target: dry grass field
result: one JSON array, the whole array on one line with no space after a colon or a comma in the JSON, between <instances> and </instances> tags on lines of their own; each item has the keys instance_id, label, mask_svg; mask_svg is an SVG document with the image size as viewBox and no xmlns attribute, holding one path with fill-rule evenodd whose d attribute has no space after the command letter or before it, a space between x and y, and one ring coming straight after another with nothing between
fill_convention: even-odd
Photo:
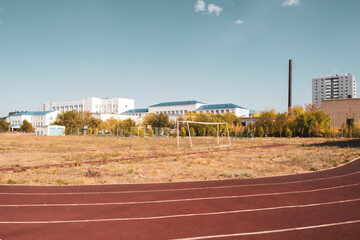
<instances>
[{"instance_id":1,"label":"dry grass field","mask_svg":"<svg viewBox=\"0 0 360 240\"><path fill-rule=\"evenodd\" d=\"M181 148L177 148L176 139L170 138L102 137L80 136L50 137L0 134L0 168L16 168L12 171L0 172L0 184L65 185L86 184L138 183L143 182L161 182L261 177L321 170L340 165L360 156L360 140L338 140L334 143L331 139L308 139L300 138L288 139L282 138L232 139L232 146L225 148L214 148L217 139L194 139L194 145L201 148L190 149L188 139L181 139ZM42 167L35 167L40 165L53 164L65 164L70 162L72 166ZM111 159L119 159L128 157L140 157L134 160L110 162ZM153 158L146 157L167 154L180 154L176 156ZM262 147L272 144L288 144L282 147L271 148ZM84 164L85 161L95 161L100 159L102 164ZM224 150L237 148L231 151L209 152L218 149ZM34 166L35 168L28 170L23 168L27 166ZM188 154L200 151L206 153ZM222 143L226 144L226 139L221 139ZM259 146L256 148L246 148L252 146Z\"/></svg>"}]
</instances>

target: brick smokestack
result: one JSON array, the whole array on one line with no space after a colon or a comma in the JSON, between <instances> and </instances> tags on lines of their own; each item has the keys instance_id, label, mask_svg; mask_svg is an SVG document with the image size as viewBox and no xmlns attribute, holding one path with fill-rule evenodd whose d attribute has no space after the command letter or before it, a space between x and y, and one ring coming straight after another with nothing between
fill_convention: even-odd
<instances>
[{"instance_id":1,"label":"brick smokestack","mask_svg":"<svg viewBox=\"0 0 360 240\"><path fill-rule=\"evenodd\" d=\"M289 82L288 97L288 110L290 110L292 106L292 59L290 59L289 62Z\"/></svg>"}]
</instances>

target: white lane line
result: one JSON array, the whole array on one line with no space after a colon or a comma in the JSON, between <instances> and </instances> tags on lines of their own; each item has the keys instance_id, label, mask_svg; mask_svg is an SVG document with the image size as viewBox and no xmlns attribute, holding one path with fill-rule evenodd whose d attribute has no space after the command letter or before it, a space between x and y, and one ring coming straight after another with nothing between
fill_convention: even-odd
<instances>
[{"instance_id":1,"label":"white lane line","mask_svg":"<svg viewBox=\"0 0 360 240\"><path fill-rule=\"evenodd\" d=\"M43 204L36 204L4 205L0 205L0 207L17 207L15 208L22 207L62 207L85 206L95 206L118 205L128 205L141 204L164 203L178 202L193 201L212 200L221 199L231 199L238 198L257 197L266 196L281 195L292 194L309 193L323 191L338 189L356 186L360 186L360 182L356 184L347 185L332 187L324 188L308 190L299 191L279 192L267 193L259 194L237 195L223 196L213 197L191 198L179 199L157 200L146 201L128 202L120 202L98 203L65 203Z\"/></svg>"},{"instance_id":2,"label":"white lane line","mask_svg":"<svg viewBox=\"0 0 360 240\"><path fill-rule=\"evenodd\" d=\"M24 195L39 196L46 195L44 196L61 195L90 195L111 194L115 194L138 193L143 193L162 192L185 191L197 190L218 189L233 188L237 188L253 186L255 187L260 186L266 186L283 185L295 183L300 183L320 181L331 179L344 177L359 174L359 171L353 173L342 175L314 179L294 181L275 183L252 184L236 185L230 185L211 187L204 187L188 188L170 189L148 190L141 190L123 191L101 192L72 192L50 193L8 193L0 192L0 195Z\"/></svg>"},{"instance_id":3,"label":"white lane line","mask_svg":"<svg viewBox=\"0 0 360 240\"><path fill-rule=\"evenodd\" d=\"M246 236L257 235L275 233L287 232L292 231L296 231L312 229L330 227L344 225L351 224L360 223L360 220L356 220L352 221L349 221L333 223L324 224L301 227L290 228L284 229L280 229L264 231L253 232L241 233L227 234L217 235L205 236L197 237L183 238L173 239L176 240L198 240L205 239L224 238L233 237Z\"/></svg>"},{"instance_id":4,"label":"white lane line","mask_svg":"<svg viewBox=\"0 0 360 240\"><path fill-rule=\"evenodd\" d=\"M353 202L360 201L360 197L356 199L352 199L339 201L328 202L322 203L317 203L301 205L292 205L286 206L272 207L252 209L247 209L227 211L204 213L183 214L173 215L158 216L150 217L145 217L123 218L101 219L94 219L74 220L70 220L48 221L0 221L0 224L43 224L66 223L77 223L100 222L122 221L145 220L165 219L172 218L189 217L200 216L205 216L218 215L229 214L242 213L251 212L264 211L284 209L304 208L309 207L315 207L319 206L339 204Z\"/></svg>"}]
</instances>

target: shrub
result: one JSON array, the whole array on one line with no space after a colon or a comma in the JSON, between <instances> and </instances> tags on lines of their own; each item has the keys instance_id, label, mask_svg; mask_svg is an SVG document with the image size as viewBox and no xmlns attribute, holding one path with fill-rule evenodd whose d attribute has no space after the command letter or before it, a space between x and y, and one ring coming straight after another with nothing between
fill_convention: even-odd
<instances>
[{"instance_id":1,"label":"shrub","mask_svg":"<svg viewBox=\"0 0 360 240\"><path fill-rule=\"evenodd\" d=\"M180 135L181 137L185 137L186 135L186 131L184 127L181 127L180 130Z\"/></svg>"},{"instance_id":2,"label":"shrub","mask_svg":"<svg viewBox=\"0 0 360 240\"><path fill-rule=\"evenodd\" d=\"M173 130L175 131L171 131L170 136L174 138L178 137L177 136L177 131Z\"/></svg>"},{"instance_id":3,"label":"shrub","mask_svg":"<svg viewBox=\"0 0 360 240\"><path fill-rule=\"evenodd\" d=\"M288 128L290 127L287 127L285 133L285 135L287 138L291 138L292 137L292 133L290 129Z\"/></svg>"},{"instance_id":4,"label":"shrub","mask_svg":"<svg viewBox=\"0 0 360 240\"><path fill-rule=\"evenodd\" d=\"M257 131L258 137L263 137L265 133L263 127L260 127L258 133Z\"/></svg>"},{"instance_id":5,"label":"shrub","mask_svg":"<svg viewBox=\"0 0 360 240\"><path fill-rule=\"evenodd\" d=\"M195 132L194 128L190 128L190 134L191 136L195 136L196 135Z\"/></svg>"},{"instance_id":6,"label":"shrub","mask_svg":"<svg viewBox=\"0 0 360 240\"><path fill-rule=\"evenodd\" d=\"M147 132L148 137L153 137L154 133L153 129L150 128L148 131L148 134Z\"/></svg>"},{"instance_id":7,"label":"shrub","mask_svg":"<svg viewBox=\"0 0 360 240\"><path fill-rule=\"evenodd\" d=\"M145 135L145 130L144 129L140 129L139 131L139 135L140 137L144 137Z\"/></svg>"},{"instance_id":8,"label":"shrub","mask_svg":"<svg viewBox=\"0 0 360 240\"><path fill-rule=\"evenodd\" d=\"M93 131L94 130L90 127L89 129L88 127L87 134L88 135L92 135Z\"/></svg>"}]
</instances>

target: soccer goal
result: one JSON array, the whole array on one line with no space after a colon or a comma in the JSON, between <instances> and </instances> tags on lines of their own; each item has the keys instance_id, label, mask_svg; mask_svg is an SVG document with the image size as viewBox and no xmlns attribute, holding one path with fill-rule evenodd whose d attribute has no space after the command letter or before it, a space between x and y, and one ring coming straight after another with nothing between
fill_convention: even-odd
<instances>
[{"instance_id":1,"label":"soccer goal","mask_svg":"<svg viewBox=\"0 0 360 240\"><path fill-rule=\"evenodd\" d=\"M187 130L190 144L191 148L193 148L193 137L191 133L191 129L190 126L194 124L199 125L215 125L216 127L216 133L217 143L217 147L224 147L231 146L231 141L228 126L229 125L225 122L217 123L219 122L204 122L186 121L177 121L176 125L177 129L177 143L178 149L180 146L180 124L182 123ZM220 127L221 125L225 125L226 129L226 133L228 141L228 142L229 143L220 145Z\"/></svg>"}]
</instances>

